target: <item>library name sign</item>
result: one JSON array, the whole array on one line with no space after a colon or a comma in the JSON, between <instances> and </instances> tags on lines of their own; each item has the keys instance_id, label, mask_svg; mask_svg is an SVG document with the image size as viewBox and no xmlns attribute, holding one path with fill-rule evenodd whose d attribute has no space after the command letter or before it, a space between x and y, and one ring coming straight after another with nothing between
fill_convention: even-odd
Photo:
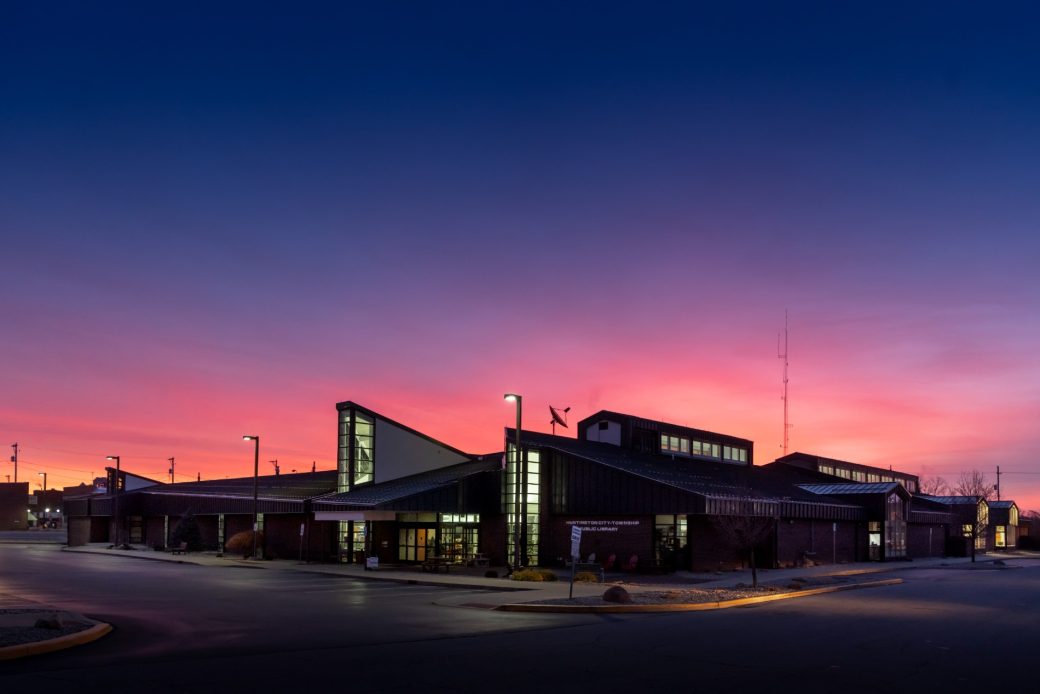
<instances>
[{"instance_id":1,"label":"library name sign","mask_svg":"<svg viewBox=\"0 0 1040 694\"><path fill-rule=\"evenodd\" d=\"M641 522L638 520L567 520L567 525L581 528L583 533L598 532L615 532L624 527L639 526Z\"/></svg>"}]
</instances>

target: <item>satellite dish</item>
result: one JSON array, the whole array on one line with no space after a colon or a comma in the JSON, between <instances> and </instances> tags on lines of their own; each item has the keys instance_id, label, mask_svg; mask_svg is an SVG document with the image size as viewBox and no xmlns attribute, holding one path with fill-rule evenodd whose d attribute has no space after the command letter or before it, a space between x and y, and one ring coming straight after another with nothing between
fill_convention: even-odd
<instances>
[{"instance_id":1,"label":"satellite dish","mask_svg":"<svg viewBox=\"0 0 1040 694\"><path fill-rule=\"evenodd\" d=\"M562 417L560 411L550 405L551 420L550 423L553 427L553 432L555 435L555 428L556 424L559 424L565 428L569 428L566 420L566 413L570 412L570 407L563 408L563 413Z\"/></svg>"}]
</instances>

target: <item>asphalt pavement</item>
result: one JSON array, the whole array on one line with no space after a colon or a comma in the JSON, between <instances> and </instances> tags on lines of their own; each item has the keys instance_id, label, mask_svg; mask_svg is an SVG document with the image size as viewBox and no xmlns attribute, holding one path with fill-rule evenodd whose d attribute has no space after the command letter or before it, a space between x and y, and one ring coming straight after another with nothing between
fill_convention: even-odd
<instances>
[{"instance_id":1,"label":"asphalt pavement","mask_svg":"<svg viewBox=\"0 0 1040 694\"><path fill-rule=\"evenodd\" d=\"M602 595L605 585L598 583L575 583L572 588L563 571L557 582L522 582L503 577L488 578L483 567L454 567L447 572L427 573L413 566L382 567L374 570L351 564L314 564L288 560L254 560L208 552L177 554L156 551L142 546L131 549L115 549L103 543L62 549L66 552L209 567L245 567L284 574L319 574L369 581L391 582L408 585L427 585L458 589L447 593L434 603L446 607L523 610L532 603L560 602L571 595L579 599ZM76 613L59 609L0 592L0 659L24 657L90 642L107 634L111 626ZM797 579L816 579L833 576L854 577L859 581L873 583L908 570L949 567L970 568L971 558L939 558L903 562L826 565L785 569L759 569L759 583L786 585ZM604 584L620 585L633 594L691 588L730 588L751 583L750 570L700 573L680 572L664 575L608 574ZM1036 554L1011 553L980 558L976 565L982 567L1016 556L1040 557ZM537 608L543 611L573 611L578 608L540 604ZM40 618L53 622L44 628L34 628Z\"/></svg>"}]
</instances>

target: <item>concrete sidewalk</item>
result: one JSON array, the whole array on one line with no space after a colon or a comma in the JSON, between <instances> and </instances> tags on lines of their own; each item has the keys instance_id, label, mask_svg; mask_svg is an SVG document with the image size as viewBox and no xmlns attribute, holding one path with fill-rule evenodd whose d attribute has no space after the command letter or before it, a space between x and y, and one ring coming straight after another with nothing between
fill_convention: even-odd
<instances>
[{"instance_id":1,"label":"concrete sidewalk","mask_svg":"<svg viewBox=\"0 0 1040 694\"><path fill-rule=\"evenodd\" d=\"M175 555L146 548L127 550L108 549L106 545L88 545L83 547L63 548L65 552L100 554L108 556L226 568L232 567L329 575L362 580L388 581L414 585L432 585L481 591L479 595L457 595L438 600L437 604L489 609L507 604L567 598L570 588L568 572L560 569L557 582L524 582L503 578L485 578L484 570L460 567L449 573L426 573L415 567L385 567L370 571L359 565L306 563L290 560L254 560L211 552L188 553ZM664 575L608 573L604 583L574 583L573 593L575 597L600 596L608 585L621 585L630 593L695 588L734 588L740 584L751 585L751 571L747 570L719 573L678 572ZM868 562L783 569L758 569L759 583L763 585L787 584L799 578L888 574L917 569L971 565L971 558L934 558L883 563ZM977 565L991 564L997 559L1040 558L1038 553L1008 552L977 557ZM499 575L505 570L498 568Z\"/></svg>"}]
</instances>

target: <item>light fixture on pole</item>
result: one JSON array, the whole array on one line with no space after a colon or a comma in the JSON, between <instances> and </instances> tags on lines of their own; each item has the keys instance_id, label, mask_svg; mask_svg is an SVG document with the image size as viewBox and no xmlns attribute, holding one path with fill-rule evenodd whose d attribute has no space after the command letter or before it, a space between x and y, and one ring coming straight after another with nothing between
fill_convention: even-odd
<instances>
[{"instance_id":1,"label":"light fixture on pole","mask_svg":"<svg viewBox=\"0 0 1040 694\"><path fill-rule=\"evenodd\" d=\"M43 477L44 478L43 483L43 491L47 492L47 473L45 472L39 472L38 475Z\"/></svg>"},{"instance_id":2,"label":"light fixture on pole","mask_svg":"<svg viewBox=\"0 0 1040 694\"><path fill-rule=\"evenodd\" d=\"M257 558L257 537L259 532L258 521L258 475L259 443L260 437L257 435L243 435L243 440L254 442L254 474L253 497L253 549L252 554L253 558Z\"/></svg>"},{"instance_id":3,"label":"light fixture on pole","mask_svg":"<svg viewBox=\"0 0 1040 694\"><path fill-rule=\"evenodd\" d=\"M120 536L120 525L118 513L118 505L120 489L120 456L111 456L106 456L106 460L115 461L116 465L116 472L111 485L112 488L108 490L112 497L113 513L113 517L115 525L114 532L114 546L118 548Z\"/></svg>"},{"instance_id":4,"label":"light fixture on pole","mask_svg":"<svg viewBox=\"0 0 1040 694\"><path fill-rule=\"evenodd\" d=\"M523 458L521 451L522 401L522 396L512 393L508 393L504 395L504 400L515 402L516 406L515 448L514 455L514 485L515 489L514 506L514 568L522 567L523 550L526 540L526 527L523 504L525 497L523 486L525 476L523 472Z\"/></svg>"}]
</instances>

